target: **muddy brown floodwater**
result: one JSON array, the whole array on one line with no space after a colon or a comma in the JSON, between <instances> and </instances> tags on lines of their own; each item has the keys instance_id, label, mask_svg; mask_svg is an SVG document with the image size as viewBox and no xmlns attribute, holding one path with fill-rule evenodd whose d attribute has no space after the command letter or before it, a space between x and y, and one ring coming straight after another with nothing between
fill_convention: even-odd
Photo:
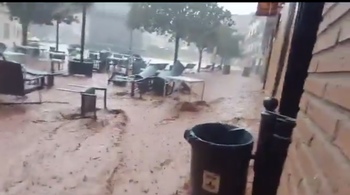
<instances>
[{"instance_id":1,"label":"muddy brown floodwater","mask_svg":"<svg viewBox=\"0 0 350 195\"><path fill-rule=\"evenodd\" d=\"M241 77L241 71L236 71L227 76L217 72L192 75L206 80L205 102L188 103L190 97L178 93L166 98L145 96L144 100L132 99L125 92L129 88L122 88L110 85L108 89L108 108L113 111L98 110L97 115L99 119L76 119L69 116L79 111L80 95L54 89L72 84L106 86L107 76L103 74L94 74L93 78L75 77L56 77L54 88L43 91L43 99L45 103L37 105L0 106L0 185L0 194L21 195L117 195L125 194L136 195L142 194L159 195L187 194L186 189L190 167L190 147L183 138L183 131L199 123L212 122L226 122L249 128L255 136L259 119L259 113L262 108L262 98L261 85L258 79L254 77L249 78ZM38 96L34 91L25 101L37 100ZM14 97L1 96L0 101L14 100ZM98 106L102 107L102 95L99 94ZM192 95L191 102L198 101L198 95ZM199 94L198 87L194 87L194 91Z\"/></svg>"}]
</instances>

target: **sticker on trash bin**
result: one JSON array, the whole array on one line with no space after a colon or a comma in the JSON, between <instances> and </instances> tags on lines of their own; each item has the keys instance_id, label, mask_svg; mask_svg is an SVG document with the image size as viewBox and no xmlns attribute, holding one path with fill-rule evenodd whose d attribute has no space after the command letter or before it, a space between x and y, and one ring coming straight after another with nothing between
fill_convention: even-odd
<instances>
[{"instance_id":1,"label":"sticker on trash bin","mask_svg":"<svg viewBox=\"0 0 350 195\"><path fill-rule=\"evenodd\" d=\"M203 179L202 188L207 191L215 194L219 192L220 184L220 176L217 174L207 171L204 170L203 175Z\"/></svg>"}]
</instances>

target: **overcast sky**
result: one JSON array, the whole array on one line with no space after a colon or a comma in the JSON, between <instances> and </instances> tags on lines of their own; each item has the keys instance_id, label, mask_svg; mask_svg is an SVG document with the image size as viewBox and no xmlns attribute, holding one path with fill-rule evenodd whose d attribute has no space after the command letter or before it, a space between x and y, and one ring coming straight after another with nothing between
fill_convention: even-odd
<instances>
[{"instance_id":1,"label":"overcast sky","mask_svg":"<svg viewBox=\"0 0 350 195\"><path fill-rule=\"evenodd\" d=\"M252 2L250 3L217 3L220 5L229 10L233 14L248 14L256 11L257 7L257 2Z\"/></svg>"}]
</instances>

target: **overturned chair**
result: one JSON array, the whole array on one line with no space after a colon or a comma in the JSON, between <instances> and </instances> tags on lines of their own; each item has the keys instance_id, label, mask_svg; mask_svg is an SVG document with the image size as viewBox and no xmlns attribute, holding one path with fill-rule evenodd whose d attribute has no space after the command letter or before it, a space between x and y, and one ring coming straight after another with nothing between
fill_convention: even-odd
<instances>
[{"instance_id":1,"label":"overturned chair","mask_svg":"<svg viewBox=\"0 0 350 195\"><path fill-rule=\"evenodd\" d=\"M1 102L0 104L6 105L17 104L38 104L42 103L41 91L44 87L44 77L40 76L31 76L26 73L23 69L22 65L18 63L14 62L1 60L0 63L0 94L6 95L21 96L23 97L32 92L38 91L39 95L39 102L24 102L20 103L14 102L7 102L9 103Z\"/></svg>"},{"instance_id":2,"label":"overturned chair","mask_svg":"<svg viewBox=\"0 0 350 195\"><path fill-rule=\"evenodd\" d=\"M131 86L131 96L133 97L135 93L136 88L137 88L140 96L141 99L143 97L141 96L147 92L152 91L152 88L155 76L157 73L158 69L157 69L158 67L152 65L148 65L140 74L135 75Z\"/></svg>"},{"instance_id":3,"label":"overturned chair","mask_svg":"<svg viewBox=\"0 0 350 195\"><path fill-rule=\"evenodd\" d=\"M180 88L179 87L184 85L184 83L180 83L172 82L171 84L167 78L169 76L178 76L182 75L182 74L186 68L185 67L180 61L175 61L177 62L173 65L171 70L166 70L160 71L158 75L153 79L152 88L156 95L165 96L172 94L176 88Z\"/></svg>"}]
</instances>

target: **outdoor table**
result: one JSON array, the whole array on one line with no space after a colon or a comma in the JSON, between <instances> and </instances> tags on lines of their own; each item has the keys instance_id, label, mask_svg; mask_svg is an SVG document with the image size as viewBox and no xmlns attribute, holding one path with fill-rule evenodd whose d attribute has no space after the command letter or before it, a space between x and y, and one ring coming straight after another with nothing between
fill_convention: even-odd
<instances>
[{"instance_id":1,"label":"outdoor table","mask_svg":"<svg viewBox=\"0 0 350 195\"><path fill-rule=\"evenodd\" d=\"M10 61L15 61L20 63L25 64L26 61L25 54L20 52L5 51L3 54L9 62Z\"/></svg>"},{"instance_id":2,"label":"outdoor table","mask_svg":"<svg viewBox=\"0 0 350 195\"><path fill-rule=\"evenodd\" d=\"M40 47L32 46L26 46L20 45L16 47L27 49L37 49Z\"/></svg>"},{"instance_id":3,"label":"outdoor table","mask_svg":"<svg viewBox=\"0 0 350 195\"><path fill-rule=\"evenodd\" d=\"M192 84L201 83L202 85L201 102L203 99L205 88L205 81L202 79L193 78L184 76L166 76L165 78L169 80L170 81L179 81L184 82L189 84L190 90L190 97L191 99L192 88ZM164 92L166 91L164 88ZM165 92L163 95L165 96ZM164 86L166 86L165 84Z\"/></svg>"},{"instance_id":4,"label":"outdoor table","mask_svg":"<svg viewBox=\"0 0 350 195\"><path fill-rule=\"evenodd\" d=\"M114 60L121 60L121 58L111 57L107 57L107 59Z\"/></svg>"},{"instance_id":5,"label":"outdoor table","mask_svg":"<svg viewBox=\"0 0 350 195\"><path fill-rule=\"evenodd\" d=\"M58 64L58 70L62 69L60 68L61 66L61 63L64 61L57 59L51 59L51 72L54 73L55 71L54 64Z\"/></svg>"},{"instance_id":6,"label":"outdoor table","mask_svg":"<svg viewBox=\"0 0 350 195\"><path fill-rule=\"evenodd\" d=\"M51 72L53 73L55 72L54 65L55 64L59 65L58 66L58 70L61 70L61 63L62 63L65 61L61 59L52 58L51 61ZM56 56L66 56L66 54L65 53L57 52L51 52L53 51L49 52L49 55Z\"/></svg>"},{"instance_id":7,"label":"outdoor table","mask_svg":"<svg viewBox=\"0 0 350 195\"><path fill-rule=\"evenodd\" d=\"M61 75L63 74L58 72L56 73L52 73L44 71L35 70L27 68L26 69L27 74L38 76L46 77L47 78L47 82L45 83L45 79L44 81L44 85L47 84L45 85L49 88L52 88L50 87L54 86L54 77L60 75Z\"/></svg>"},{"instance_id":8,"label":"outdoor table","mask_svg":"<svg viewBox=\"0 0 350 195\"><path fill-rule=\"evenodd\" d=\"M50 51L49 54L62 56L66 56L67 54L59 52L56 52Z\"/></svg>"}]
</instances>

